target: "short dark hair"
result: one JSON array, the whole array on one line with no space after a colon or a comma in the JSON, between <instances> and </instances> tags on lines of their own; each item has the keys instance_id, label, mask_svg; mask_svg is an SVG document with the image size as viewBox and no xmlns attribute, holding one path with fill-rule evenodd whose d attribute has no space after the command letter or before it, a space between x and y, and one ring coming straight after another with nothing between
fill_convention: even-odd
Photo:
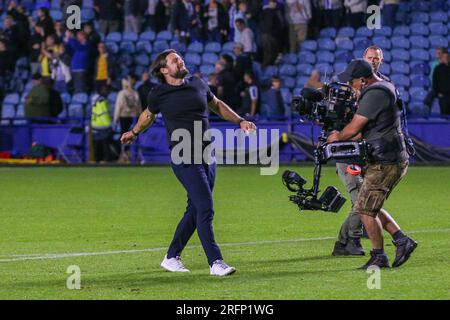
<instances>
[{"instance_id":1,"label":"short dark hair","mask_svg":"<svg viewBox=\"0 0 450 320\"><path fill-rule=\"evenodd\" d=\"M371 50L375 50L380 51L382 58L383 56L383 51L379 46L373 45L365 49L363 56L364 57L365 57L368 51Z\"/></svg>"},{"instance_id":2,"label":"short dark hair","mask_svg":"<svg viewBox=\"0 0 450 320\"><path fill-rule=\"evenodd\" d=\"M177 51L173 49L168 49L163 51L156 57L156 58L153 62L150 69L153 76L157 78L160 82L165 83L166 81L164 76L159 69L164 68L168 65L166 59L169 54L173 53L177 53Z\"/></svg>"},{"instance_id":3,"label":"short dark hair","mask_svg":"<svg viewBox=\"0 0 450 320\"><path fill-rule=\"evenodd\" d=\"M231 55L224 53L226 54L221 54L221 57L225 60L227 64L233 65L234 61L233 57Z\"/></svg>"},{"instance_id":4,"label":"short dark hair","mask_svg":"<svg viewBox=\"0 0 450 320\"><path fill-rule=\"evenodd\" d=\"M246 25L246 24L245 20L241 18L237 18L236 20L235 18L235 23L237 23L241 24Z\"/></svg>"}]
</instances>

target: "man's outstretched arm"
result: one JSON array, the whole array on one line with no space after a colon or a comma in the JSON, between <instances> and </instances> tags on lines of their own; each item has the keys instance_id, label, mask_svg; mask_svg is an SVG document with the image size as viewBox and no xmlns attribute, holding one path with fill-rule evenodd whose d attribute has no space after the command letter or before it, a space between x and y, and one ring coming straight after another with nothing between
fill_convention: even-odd
<instances>
[{"instance_id":1,"label":"man's outstretched arm","mask_svg":"<svg viewBox=\"0 0 450 320\"><path fill-rule=\"evenodd\" d=\"M153 114L147 109L145 109L140 115L138 121L134 127L129 131L124 133L121 138L121 143L124 144L130 144L136 139L139 134L149 128L155 120L156 116Z\"/></svg>"},{"instance_id":2,"label":"man's outstretched arm","mask_svg":"<svg viewBox=\"0 0 450 320\"><path fill-rule=\"evenodd\" d=\"M234 112L226 103L214 96L212 100L208 104L209 108L215 113L224 119L239 125L243 131L253 131L257 129L254 123L247 121Z\"/></svg>"}]
</instances>

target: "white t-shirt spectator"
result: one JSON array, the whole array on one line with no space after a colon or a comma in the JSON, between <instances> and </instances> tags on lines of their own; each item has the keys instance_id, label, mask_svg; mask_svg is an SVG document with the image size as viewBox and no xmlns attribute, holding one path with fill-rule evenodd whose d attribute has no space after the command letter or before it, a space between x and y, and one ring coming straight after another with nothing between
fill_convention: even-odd
<instances>
[{"instance_id":1,"label":"white t-shirt spectator","mask_svg":"<svg viewBox=\"0 0 450 320\"><path fill-rule=\"evenodd\" d=\"M255 53L256 51L256 46L253 32L250 28L246 27L242 32L240 35L240 40L239 42L243 44L243 51L246 53Z\"/></svg>"},{"instance_id":2,"label":"white t-shirt spectator","mask_svg":"<svg viewBox=\"0 0 450 320\"><path fill-rule=\"evenodd\" d=\"M311 0L286 0L286 17L289 24L307 24L312 17Z\"/></svg>"}]
</instances>

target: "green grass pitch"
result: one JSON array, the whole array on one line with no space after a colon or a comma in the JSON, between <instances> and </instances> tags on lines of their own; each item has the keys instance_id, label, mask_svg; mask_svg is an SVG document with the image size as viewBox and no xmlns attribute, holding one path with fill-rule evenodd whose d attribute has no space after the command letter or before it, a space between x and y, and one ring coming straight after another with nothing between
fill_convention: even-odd
<instances>
[{"instance_id":1,"label":"green grass pitch","mask_svg":"<svg viewBox=\"0 0 450 320\"><path fill-rule=\"evenodd\" d=\"M196 233L183 254L183 261L192 272L188 274L173 274L163 271L159 265L185 207L185 192L168 167L116 168L0 168L0 299L450 299L450 234L449 167L410 167L408 174L392 194L385 206L405 230L419 242L419 246L409 261L401 268L381 271L381 289L367 289L368 273L355 269L367 261L367 257L339 258L331 256L335 236L349 209L349 200L339 213L306 212L302 214L287 198L290 193L281 183L281 174L285 168L295 169L308 179L312 178L312 167L294 165L281 168L276 176L261 176L257 167L218 167L216 184L214 229L226 261L237 268L237 273L231 277L218 279L211 276ZM66 289L67 268L72 265L79 265L81 272L81 290ZM323 171L322 189L333 184L343 191L343 187L331 166ZM387 253L393 262L394 248L386 234ZM364 240L364 248L369 251L369 242Z\"/></svg>"}]
</instances>

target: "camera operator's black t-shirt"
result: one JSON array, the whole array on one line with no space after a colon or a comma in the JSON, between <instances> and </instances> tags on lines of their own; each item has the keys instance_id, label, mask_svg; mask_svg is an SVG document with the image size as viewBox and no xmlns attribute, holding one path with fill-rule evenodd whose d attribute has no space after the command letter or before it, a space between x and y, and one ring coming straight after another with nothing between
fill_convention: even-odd
<instances>
[{"instance_id":1,"label":"camera operator's black t-shirt","mask_svg":"<svg viewBox=\"0 0 450 320\"><path fill-rule=\"evenodd\" d=\"M208 113L208 103L213 99L213 95L205 82L199 78L194 76L189 76L184 79L183 85L175 86L165 83L163 83L153 88L150 92L147 99L148 104L147 106L149 111L154 114L161 113L164 120L167 131L168 144L171 150L179 141L171 141L172 132L177 129L185 129L191 134L191 145L194 146L194 138L202 139L204 132L209 129ZM198 121L202 128L201 137L194 137L194 122ZM207 144L202 143L203 147Z\"/></svg>"}]
</instances>

